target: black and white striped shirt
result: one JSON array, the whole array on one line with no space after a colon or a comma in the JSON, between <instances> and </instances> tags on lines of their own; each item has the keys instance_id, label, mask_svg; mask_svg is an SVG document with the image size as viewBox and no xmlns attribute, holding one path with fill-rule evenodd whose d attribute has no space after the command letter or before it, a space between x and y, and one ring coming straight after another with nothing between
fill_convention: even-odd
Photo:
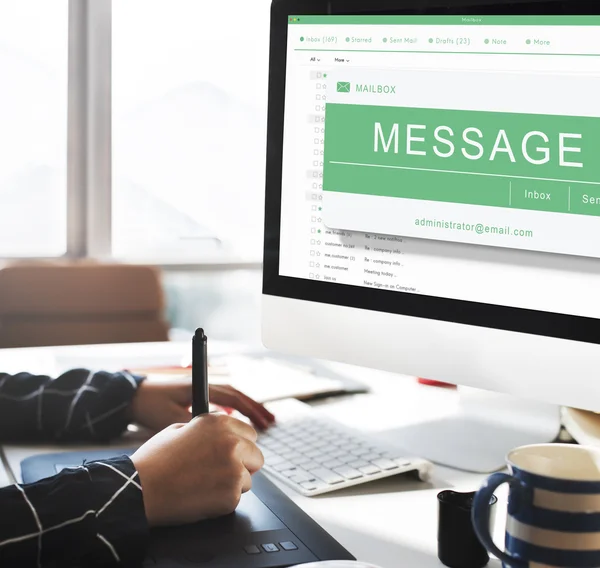
<instances>
[{"instance_id":1,"label":"black and white striped shirt","mask_svg":"<svg viewBox=\"0 0 600 568\"><path fill-rule=\"evenodd\" d=\"M141 564L145 551L148 532L139 477L130 459L122 457L117 459L84 464L78 469L65 470L60 474L37 483L0 489L0 568L54 568L112 566L135 566ZM130 405L141 379L126 372L119 373L95 372L77 368L55 379L23 373L16 375L0 374L0 440L7 442L51 441L70 442L101 442L117 437L124 432L130 420Z\"/></svg>"}]
</instances>

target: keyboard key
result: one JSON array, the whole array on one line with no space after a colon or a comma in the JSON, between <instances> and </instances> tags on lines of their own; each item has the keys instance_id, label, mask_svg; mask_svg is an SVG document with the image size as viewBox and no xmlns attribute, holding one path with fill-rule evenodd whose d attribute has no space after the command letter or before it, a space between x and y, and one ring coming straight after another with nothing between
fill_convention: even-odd
<instances>
[{"instance_id":1,"label":"keyboard key","mask_svg":"<svg viewBox=\"0 0 600 568\"><path fill-rule=\"evenodd\" d=\"M331 461L331 459L329 455L325 454L321 454L318 456L314 457L314 461L322 465L323 464L328 461Z\"/></svg>"},{"instance_id":2,"label":"keyboard key","mask_svg":"<svg viewBox=\"0 0 600 568\"><path fill-rule=\"evenodd\" d=\"M369 453L360 456L361 458L362 459L366 461L373 462L373 461L381 458L380 454L374 453Z\"/></svg>"},{"instance_id":3,"label":"keyboard key","mask_svg":"<svg viewBox=\"0 0 600 568\"><path fill-rule=\"evenodd\" d=\"M324 468L321 468L309 471L318 478L322 480L331 485L341 483L344 481L344 478L332 471L328 469Z\"/></svg>"},{"instance_id":4,"label":"keyboard key","mask_svg":"<svg viewBox=\"0 0 600 568\"><path fill-rule=\"evenodd\" d=\"M340 456L337 458L345 464L350 464L353 462L357 461L355 456L353 456L349 454L345 454L345 455Z\"/></svg>"},{"instance_id":5,"label":"keyboard key","mask_svg":"<svg viewBox=\"0 0 600 568\"><path fill-rule=\"evenodd\" d=\"M347 464L351 467L358 469L362 467L370 466L369 462L365 461L361 459L362 460L358 460L347 462Z\"/></svg>"},{"instance_id":6,"label":"keyboard key","mask_svg":"<svg viewBox=\"0 0 600 568\"><path fill-rule=\"evenodd\" d=\"M274 544L271 543L267 544L263 544L262 547L265 551L266 552L271 553L275 552L279 552L279 548Z\"/></svg>"},{"instance_id":7,"label":"keyboard key","mask_svg":"<svg viewBox=\"0 0 600 568\"><path fill-rule=\"evenodd\" d=\"M341 467L335 469L334 471L345 478L351 480L357 479L363 477L363 473L355 469L345 466Z\"/></svg>"},{"instance_id":8,"label":"keyboard key","mask_svg":"<svg viewBox=\"0 0 600 568\"><path fill-rule=\"evenodd\" d=\"M289 478L292 482L299 484L301 484L305 482L312 482L316 481L316 478L312 475L302 471L299 471L294 475Z\"/></svg>"},{"instance_id":9,"label":"keyboard key","mask_svg":"<svg viewBox=\"0 0 600 568\"><path fill-rule=\"evenodd\" d=\"M261 553L260 549L255 545L249 545L244 547L245 552L252 555Z\"/></svg>"},{"instance_id":10,"label":"keyboard key","mask_svg":"<svg viewBox=\"0 0 600 568\"><path fill-rule=\"evenodd\" d=\"M275 466L286 461L281 457L277 455L273 455L269 458L264 461L269 465L274 467Z\"/></svg>"},{"instance_id":11,"label":"keyboard key","mask_svg":"<svg viewBox=\"0 0 600 568\"><path fill-rule=\"evenodd\" d=\"M282 458L284 458L285 460L292 461L290 460L298 455L298 452L294 450L290 450L280 454Z\"/></svg>"},{"instance_id":12,"label":"keyboard key","mask_svg":"<svg viewBox=\"0 0 600 568\"><path fill-rule=\"evenodd\" d=\"M399 465L395 462L391 460L384 458L378 458L380 459L376 459L372 460L372 463L377 466L384 470L388 470L397 469Z\"/></svg>"},{"instance_id":13,"label":"keyboard key","mask_svg":"<svg viewBox=\"0 0 600 568\"><path fill-rule=\"evenodd\" d=\"M311 462L303 464L302 463L302 468L307 471L312 471L310 470L316 469L320 467L320 464L314 461L311 461Z\"/></svg>"},{"instance_id":14,"label":"keyboard key","mask_svg":"<svg viewBox=\"0 0 600 568\"><path fill-rule=\"evenodd\" d=\"M343 457L346 457L348 453L346 450L339 448L329 453L331 459L342 459L342 461L344 461ZM351 458L354 459L354 457Z\"/></svg>"},{"instance_id":15,"label":"keyboard key","mask_svg":"<svg viewBox=\"0 0 600 568\"><path fill-rule=\"evenodd\" d=\"M358 470L367 475L373 475L381 472L380 468L376 467L376 466L369 464L369 465L362 467L358 468L360 469Z\"/></svg>"},{"instance_id":16,"label":"keyboard key","mask_svg":"<svg viewBox=\"0 0 600 568\"><path fill-rule=\"evenodd\" d=\"M355 456L358 457L369 454L370 452L371 451L367 448L361 447L358 448L350 449L350 453Z\"/></svg>"},{"instance_id":17,"label":"keyboard key","mask_svg":"<svg viewBox=\"0 0 600 568\"><path fill-rule=\"evenodd\" d=\"M339 440L339 435L335 433L326 433L328 434L321 435L321 438L326 441L331 442L335 442Z\"/></svg>"},{"instance_id":18,"label":"keyboard key","mask_svg":"<svg viewBox=\"0 0 600 568\"><path fill-rule=\"evenodd\" d=\"M281 471L280 473L284 476L289 478L297 474L299 470L296 468L292 468L292 469Z\"/></svg>"},{"instance_id":19,"label":"keyboard key","mask_svg":"<svg viewBox=\"0 0 600 568\"><path fill-rule=\"evenodd\" d=\"M286 551L291 551L298 550L298 548L294 543L290 541L285 541L287 542L283 542L279 543L282 549Z\"/></svg>"},{"instance_id":20,"label":"keyboard key","mask_svg":"<svg viewBox=\"0 0 600 568\"><path fill-rule=\"evenodd\" d=\"M284 461L284 462L277 464L272 468L276 471L280 472L295 468L294 464L290 463L291 462Z\"/></svg>"},{"instance_id":21,"label":"keyboard key","mask_svg":"<svg viewBox=\"0 0 600 568\"><path fill-rule=\"evenodd\" d=\"M315 482L305 482L300 484L302 488L308 491L313 491L318 489L318 484Z\"/></svg>"},{"instance_id":22,"label":"keyboard key","mask_svg":"<svg viewBox=\"0 0 600 568\"><path fill-rule=\"evenodd\" d=\"M314 459L314 458L322 455L322 452L318 449L314 449L310 451L305 453L306 456L312 459Z\"/></svg>"},{"instance_id":23,"label":"keyboard key","mask_svg":"<svg viewBox=\"0 0 600 568\"><path fill-rule=\"evenodd\" d=\"M290 459L289 461L294 464L298 466L311 462L311 459L308 457L303 455L299 455L295 457Z\"/></svg>"},{"instance_id":24,"label":"keyboard key","mask_svg":"<svg viewBox=\"0 0 600 568\"><path fill-rule=\"evenodd\" d=\"M296 439L289 443L289 447L293 449L298 453L302 452L306 449L309 444L310 440L300 439Z\"/></svg>"},{"instance_id":25,"label":"keyboard key","mask_svg":"<svg viewBox=\"0 0 600 568\"><path fill-rule=\"evenodd\" d=\"M336 459L332 460L330 460L323 463L324 468L333 469L341 466L345 464L342 462Z\"/></svg>"},{"instance_id":26,"label":"keyboard key","mask_svg":"<svg viewBox=\"0 0 600 568\"><path fill-rule=\"evenodd\" d=\"M389 459L397 463L401 467L407 467L411 465L411 462L404 457L400 455L400 452L386 452L382 454L382 457Z\"/></svg>"}]
</instances>

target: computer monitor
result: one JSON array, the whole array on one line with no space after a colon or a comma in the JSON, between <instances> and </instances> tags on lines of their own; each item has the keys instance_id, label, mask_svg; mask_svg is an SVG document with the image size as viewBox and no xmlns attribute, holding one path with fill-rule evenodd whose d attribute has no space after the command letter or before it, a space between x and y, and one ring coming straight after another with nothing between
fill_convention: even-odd
<instances>
[{"instance_id":1,"label":"computer monitor","mask_svg":"<svg viewBox=\"0 0 600 568\"><path fill-rule=\"evenodd\" d=\"M275 0L272 9L262 340L270 348L495 391L534 402L508 419L479 411L477 416L399 434L398 443L439 461L467 469L486 470L501 465L504 450L523 441L549 441L558 434L558 404L600 411L600 387L597 381L600 352L600 8L583 1L340 0Z\"/></svg>"}]
</instances>

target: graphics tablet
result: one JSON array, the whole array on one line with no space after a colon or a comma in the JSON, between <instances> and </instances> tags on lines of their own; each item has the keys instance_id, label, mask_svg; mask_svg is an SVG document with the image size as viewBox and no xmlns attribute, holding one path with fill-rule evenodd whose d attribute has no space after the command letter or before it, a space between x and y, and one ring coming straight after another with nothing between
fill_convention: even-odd
<instances>
[{"instance_id":1,"label":"graphics tablet","mask_svg":"<svg viewBox=\"0 0 600 568\"><path fill-rule=\"evenodd\" d=\"M261 473L254 475L252 491L244 495L235 513L222 518L174 528L153 529L150 540L151 544L144 567L161 568L189 568L195 566L210 568L280 568L322 560L347 560L355 558L280 491ZM31 483L56 474L66 468L79 466L85 461L104 460L117 455L131 455L133 451L102 450L87 452L73 452L35 456L24 460L21 464L23 483Z\"/></svg>"}]
</instances>

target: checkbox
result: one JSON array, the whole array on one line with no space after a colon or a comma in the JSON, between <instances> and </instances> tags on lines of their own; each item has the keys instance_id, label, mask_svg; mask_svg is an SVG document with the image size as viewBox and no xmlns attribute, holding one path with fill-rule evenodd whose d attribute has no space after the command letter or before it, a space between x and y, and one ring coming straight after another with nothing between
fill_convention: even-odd
<instances>
[{"instance_id":1,"label":"checkbox","mask_svg":"<svg viewBox=\"0 0 600 568\"><path fill-rule=\"evenodd\" d=\"M313 222L317 222L317 219L314 215L312 218L311 216L311 221Z\"/></svg>"},{"instance_id":2,"label":"checkbox","mask_svg":"<svg viewBox=\"0 0 600 568\"><path fill-rule=\"evenodd\" d=\"M315 262L313 261L312 260L309 264L310 267L314 267L315 266Z\"/></svg>"},{"instance_id":3,"label":"checkbox","mask_svg":"<svg viewBox=\"0 0 600 568\"><path fill-rule=\"evenodd\" d=\"M316 100L321 100L321 95L319 94L316 95Z\"/></svg>"},{"instance_id":4,"label":"checkbox","mask_svg":"<svg viewBox=\"0 0 600 568\"><path fill-rule=\"evenodd\" d=\"M317 78L321 79L320 78L322 77L322 73L321 72L317 72Z\"/></svg>"},{"instance_id":5,"label":"checkbox","mask_svg":"<svg viewBox=\"0 0 600 568\"><path fill-rule=\"evenodd\" d=\"M318 189L318 185L317 183L313 183L313 189ZM313 199L315 199L316 196L313 195Z\"/></svg>"},{"instance_id":6,"label":"checkbox","mask_svg":"<svg viewBox=\"0 0 600 568\"><path fill-rule=\"evenodd\" d=\"M315 251L313 250L311 250L310 253L311 256L315 256Z\"/></svg>"},{"instance_id":7,"label":"checkbox","mask_svg":"<svg viewBox=\"0 0 600 568\"><path fill-rule=\"evenodd\" d=\"M317 206L315 205L312 206L312 211L317 211Z\"/></svg>"},{"instance_id":8,"label":"checkbox","mask_svg":"<svg viewBox=\"0 0 600 568\"><path fill-rule=\"evenodd\" d=\"M315 109L318 113L321 109L320 105L316 105L315 108Z\"/></svg>"},{"instance_id":9,"label":"checkbox","mask_svg":"<svg viewBox=\"0 0 600 568\"><path fill-rule=\"evenodd\" d=\"M317 138L315 138L314 141L315 144L319 144L319 139Z\"/></svg>"},{"instance_id":10,"label":"checkbox","mask_svg":"<svg viewBox=\"0 0 600 568\"><path fill-rule=\"evenodd\" d=\"M316 229L315 228L311 228L311 233L316 233Z\"/></svg>"},{"instance_id":11,"label":"checkbox","mask_svg":"<svg viewBox=\"0 0 600 568\"><path fill-rule=\"evenodd\" d=\"M313 238L311 241L311 245L315 245L315 241Z\"/></svg>"},{"instance_id":12,"label":"checkbox","mask_svg":"<svg viewBox=\"0 0 600 568\"><path fill-rule=\"evenodd\" d=\"M315 276L314 273L310 273L309 277L312 279L316 277Z\"/></svg>"},{"instance_id":13,"label":"checkbox","mask_svg":"<svg viewBox=\"0 0 600 568\"><path fill-rule=\"evenodd\" d=\"M318 134L320 133L320 129L319 127L315 127L314 130L314 132Z\"/></svg>"},{"instance_id":14,"label":"checkbox","mask_svg":"<svg viewBox=\"0 0 600 568\"><path fill-rule=\"evenodd\" d=\"M313 172L313 178L317 178L319 177L318 172L314 171L316 172Z\"/></svg>"},{"instance_id":15,"label":"checkbox","mask_svg":"<svg viewBox=\"0 0 600 568\"><path fill-rule=\"evenodd\" d=\"M323 86L319 83L316 85L317 89L321 89L322 87Z\"/></svg>"},{"instance_id":16,"label":"checkbox","mask_svg":"<svg viewBox=\"0 0 600 568\"><path fill-rule=\"evenodd\" d=\"M312 197L313 200L316 200L317 199L317 195L315 194L313 194ZM318 184L313 184L313 188L316 189L318 188Z\"/></svg>"},{"instance_id":17,"label":"checkbox","mask_svg":"<svg viewBox=\"0 0 600 568\"><path fill-rule=\"evenodd\" d=\"M318 161L314 161L313 163L314 167L319 167L319 163Z\"/></svg>"},{"instance_id":18,"label":"checkbox","mask_svg":"<svg viewBox=\"0 0 600 568\"><path fill-rule=\"evenodd\" d=\"M317 149L314 150L314 155L317 156L319 155L319 150Z\"/></svg>"}]
</instances>

